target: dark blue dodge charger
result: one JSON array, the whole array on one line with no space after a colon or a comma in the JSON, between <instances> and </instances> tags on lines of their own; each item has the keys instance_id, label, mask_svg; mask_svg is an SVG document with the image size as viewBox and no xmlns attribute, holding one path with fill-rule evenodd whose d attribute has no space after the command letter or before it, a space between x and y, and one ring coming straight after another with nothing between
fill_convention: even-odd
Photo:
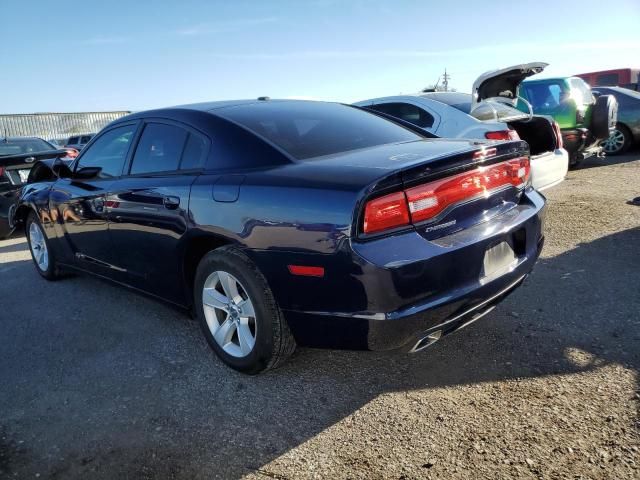
<instances>
[{"instance_id":1,"label":"dark blue dodge charger","mask_svg":"<svg viewBox=\"0 0 640 480\"><path fill-rule=\"evenodd\" d=\"M72 270L93 273L193 311L211 347L227 365L250 374L277 366L293 352L297 344L317 347L417 352L444 336L480 318L520 284L533 267L543 245L544 198L530 187L529 151L526 142L428 139L403 123L355 107L331 103L259 99L254 101L213 102L148 111L121 118L96 135L72 164L50 159L35 164L21 198L15 218L25 229L37 272L50 281Z\"/></svg>"}]
</instances>

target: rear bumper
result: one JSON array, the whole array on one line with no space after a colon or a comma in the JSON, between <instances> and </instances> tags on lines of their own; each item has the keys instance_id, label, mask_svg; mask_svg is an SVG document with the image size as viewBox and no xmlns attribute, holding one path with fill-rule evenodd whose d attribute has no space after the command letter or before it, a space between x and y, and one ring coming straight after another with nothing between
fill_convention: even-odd
<instances>
[{"instance_id":1,"label":"rear bumper","mask_svg":"<svg viewBox=\"0 0 640 480\"><path fill-rule=\"evenodd\" d=\"M564 148L543 154L531 157L531 170L532 184L535 189L541 191L556 185L563 181L568 172L569 160L569 154Z\"/></svg>"},{"instance_id":2,"label":"rear bumper","mask_svg":"<svg viewBox=\"0 0 640 480\"><path fill-rule=\"evenodd\" d=\"M283 312L297 341L302 345L331 348L411 351L418 341L430 332L438 330L445 335L460 328L495 305L520 285L537 260L543 245L544 196L531 189L524 196L523 202L511 210L486 222L451 235L427 242L417 231L360 244L354 243L352 247L357 259L357 268L349 281L330 289L318 279L312 291L317 300L314 306L331 303L333 296L351 296L364 299L365 309L353 311L333 311L284 308ZM518 260L506 273L489 280L482 278L482 266L486 250L502 242L510 243Z\"/></svg>"}]
</instances>

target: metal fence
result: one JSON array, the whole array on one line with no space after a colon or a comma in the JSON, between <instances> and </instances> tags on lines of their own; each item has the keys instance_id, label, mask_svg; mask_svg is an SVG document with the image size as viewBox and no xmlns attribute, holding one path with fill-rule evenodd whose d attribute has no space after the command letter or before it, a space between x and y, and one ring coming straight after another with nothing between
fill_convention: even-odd
<instances>
[{"instance_id":1,"label":"metal fence","mask_svg":"<svg viewBox=\"0 0 640 480\"><path fill-rule=\"evenodd\" d=\"M129 113L128 111L115 111L109 112L63 113L10 114L0 116L0 138L6 136L12 137L29 136L34 136L63 143L71 136L96 133L109 123Z\"/></svg>"}]
</instances>

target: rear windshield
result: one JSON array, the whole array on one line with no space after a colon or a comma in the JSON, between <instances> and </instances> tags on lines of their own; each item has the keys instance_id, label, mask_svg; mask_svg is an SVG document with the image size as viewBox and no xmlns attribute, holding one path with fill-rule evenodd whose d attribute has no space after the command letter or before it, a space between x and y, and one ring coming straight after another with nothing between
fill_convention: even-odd
<instances>
[{"instance_id":1,"label":"rear windshield","mask_svg":"<svg viewBox=\"0 0 640 480\"><path fill-rule=\"evenodd\" d=\"M468 114L470 113L471 109L472 96L469 94L454 92L440 92L436 93L429 93L421 95L422 97L438 101L454 108Z\"/></svg>"},{"instance_id":2,"label":"rear windshield","mask_svg":"<svg viewBox=\"0 0 640 480\"><path fill-rule=\"evenodd\" d=\"M532 106L534 110L541 109L546 109L558 107L569 95L564 83L560 82L551 81L547 83L527 83L525 82L519 87L525 91L527 99Z\"/></svg>"},{"instance_id":3,"label":"rear windshield","mask_svg":"<svg viewBox=\"0 0 640 480\"><path fill-rule=\"evenodd\" d=\"M52 150L56 149L42 139L24 139L0 139L0 156L13 155L18 155L28 153L33 153Z\"/></svg>"},{"instance_id":4,"label":"rear windshield","mask_svg":"<svg viewBox=\"0 0 640 480\"><path fill-rule=\"evenodd\" d=\"M237 123L268 140L282 149L297 160L304 160L379 145L419 140L423 137L390 121L357 108L335 103L268 101L263 103L242 105L213 110L214 113Z\"/></svg>"}]
</instances>

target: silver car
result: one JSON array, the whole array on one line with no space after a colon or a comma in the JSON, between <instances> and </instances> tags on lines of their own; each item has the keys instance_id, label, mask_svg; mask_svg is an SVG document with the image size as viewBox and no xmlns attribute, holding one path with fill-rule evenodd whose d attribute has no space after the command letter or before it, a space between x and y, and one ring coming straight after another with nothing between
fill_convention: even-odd
<instances>
[{"instance_id":1,"label":"silver car","mask_svg":"<svg viewBox=\"0 0 640 480\"><path fill-rule=\"evenodd\" d=\"M473 94L454 92L423 92L415 94L384 97L360 101L355 105L382 112L411 123L436 136L446 138L477 138L499 140L519 138L529 142L531 153L532 182L535 189L542 190L560 183L566 176L569 163L568 153L562 146L562 138L557 123L549 117L523 113L515 108L518 86L525 78L541 71L548 64L536 62L483 73L473 84Z\"/></svg>"}]
</instances>

